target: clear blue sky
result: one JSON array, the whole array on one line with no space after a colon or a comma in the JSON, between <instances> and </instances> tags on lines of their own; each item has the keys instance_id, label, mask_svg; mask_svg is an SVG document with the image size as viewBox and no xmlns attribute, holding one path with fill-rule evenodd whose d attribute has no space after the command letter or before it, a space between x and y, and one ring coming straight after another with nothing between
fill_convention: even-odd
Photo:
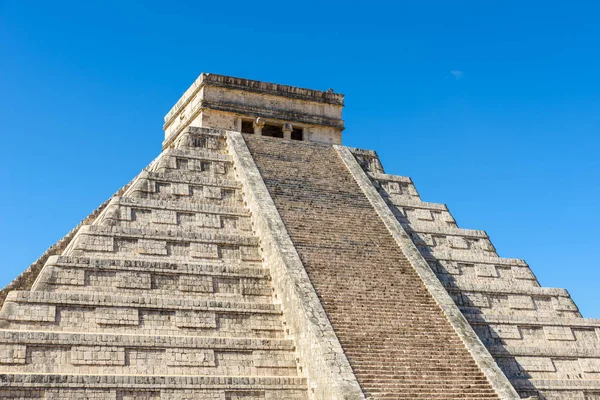
<instances>
[{"instance_id":1,"label":"clear blue sky","mask_svg":"<svg viewBox=\"0 0 600 400\"><path fill-rule=\"evenodd\" d=\"M326 90L330 87L346 95L344 144L378 151L389 173L412 176L424 201L447 203L461 227L487 230L501 256L526 259L544 286L568 288L585 317L600 317L600 231L600 179L600 31L598 2L476 1L397 1L391 2L311 1L296 2L104 1L0 1L0 115L3 151L0 160L0 287L9 282L109 196L138 173L160 150L162 117L201 71L205 71Z\"/></svg>"}]
</instances>

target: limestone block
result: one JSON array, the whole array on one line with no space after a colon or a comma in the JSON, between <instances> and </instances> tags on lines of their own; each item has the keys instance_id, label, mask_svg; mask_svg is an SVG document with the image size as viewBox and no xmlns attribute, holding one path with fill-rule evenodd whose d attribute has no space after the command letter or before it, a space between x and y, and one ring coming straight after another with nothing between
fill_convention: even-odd
<instances>
[{"instance_id":1,"label":"limestone block","mask_svg":"<svg viewBox=\"0 0 600 400\"><path fill-rule=\"evenodd\" d=\"M210 276L196 276L192 277L186 276L179 276L179 290L183 292L214 293L214 287L213 278Z\"/></svg>"},{"instance_id":2,"label":"limestone block","mask_svg":"<svg viewBox=\"0 0 600 400\"><path fill-rule=\"evenodd\" d=\"M583 371L578 359L572 359L556 358L552 360L556 369L556 373L557 377L564 379L580 379Z\"/></svg>"},{"instance_id":3,"label":"limestone block","mask_svg":"<svg viewBox=\"0 0 600 400\"><path fill-rule=\"evenodd\" d=\"M171 183L170 188L171 194L178 196L189 196L190 194L190 189L189 184L183 183Z\"/></svg>"},{"instance_id":4,"label":"limestone block","mask_svg":"<svg viewBox=\"0 0 600 400\"><path fill-rule=\"evenodd\" d=\"M50 399L45 394L43 390L39 390L30 388L26 388L22 389L0 389L0 399L7 400L35 400Z\"/></svg>"},{"instance_id":5,"label":"limestone block","mask_svg":"<svg viewBox=\"0 0 600 400\"><path fill-rule=\"evenodd\" d=\"M212 367L216 366L214 350L205 349L186 349L168 348L166 354L166 364L169 366L186 366L195 367L199 366L206 367Z\"/></svg>"},{"instance_id":6,"label":"limestone block","mask_svg":"<svg viewBox=\"0 0 600 400\"><path fill-rule=\"evenodd\" d=\"M544 326L543 330L547 340L552 341L556 340L557 341L573 341L576 340L570 327L566 326Z\"/></svg>"},{"instance_id":7,"label":"limestone block","mask_svg":"<svg viewBox=\"0 0 600 400\"><path fill-rule=\"evenodd\" d=\"M466 267L466 264L463 264L447 260L439 260L438 263L441 269L447 273L449 274L456 275L460 275L462 274L462 270Z\"/></svg>"},{"instance_id":8,"label":"limestone block","mask_svg":"<svg viewBox=\"0 0 600 400\"><path fill-rule=\"evenodd\" d=\"M431 221L435 220L434 219L430 210L424 209L416 209L412 210L410 214L409 214L411 218L415 218L418 220Z\"/></svg>"},{"instance_id":9,"label":"limestone block","mask_svg":"<svg viewBox=\"0 0 600 400\"><path fill-rule=\"evenodd\" d=\"M136 249L138 254L155 255L168 255L167 244L165 241L161 241L144 239L138 239Z\"/></svg>"},{"instance_id":10,"label":"limestone block","mask_svg":"<svg viewBox=\"0 0 600 400\"><path fill-rule=\"evenodd\" d=\"M133 326L139 326L140 321L139 312L138 310L134 308L99 307L95 309L96 322L98 325Z\"/></svg>"},{"instance_id":11,"label":"limestone block","mask_svg":"<svg viewBox=\"0 0 600 400\"><path fill-rule=\"evenodd\" d=\"M225 174L226 172L226 168L225 163L221 162L213 162L212 165L212 169L215 174Z\"/></svg>"},{"instance_id":12,"label":"limestone block","mask_svg":"<svg viewBox=\"0 0 600 400\"><path fill-rule=\"evenodd\" d=\"M555 365L553 363L551 358L535 357L515 357L516 360L520 367L523 371L532 372L552 372L556 371Z\"/></svg>"},{"instance_id":13,"label":"limestone block","mask_svg":"<svg viewBox=\"0 0 600 400\"><path fill-rule=\"evenodd\" d=\"M259 249L257 246L239 246L240 256L242 260L249 261L261 261L262 259Z\"/></svg>"},{"instance_id":14,"label":"limestone block","mask_svg":"<svg viewBox=\"0 0 600 400\"><path fill-rule=\"evenodd\" d=\"M197 220L199 225L203 227L212 228L221 228L221 219L219 215L213 214L199 213L197 216Z\"/></svg>"},{"instance_id":15,"label":"limestone block","mask_svg":"<svg viewBox=\"0 0 600 400\"><path fill-rule=\"evenodd\" d=\"M297 390L293 391L294 390L287 390L285 394L286 395L282 395L281 391L273 390L265 390L264 395L264 400L281 400L284 396L286 400L306 400L306 392Z\"/></svg>"},{"instance_id":16,"label":"limestone block","mask_svg":"<svg viewBox=\"0 0 600 400\"><path fill-rule=\"evenodd\" d=\"M54 305L36 304L16 303L8 302L4 304L0 316L1 318L9 321L22 322L56 322L56 308Z\"/></svg>"},{"instance_id":17,"label":"limestone block","mask_svg":"<svg viewBox=\"0 0 600 400\"><path fill-rule=\"evenodd\" d=\"M295 368L296 366L293 352L277 351L272 351L254 350L252 356L253 354L253 363L255 367L260 368Z\"/></svg>"},{"instance_id":18,"label":"limestone block","mask_svg":"<svg viewBox=\"0 0 600 400\"><path fill-rule=\"evenodd\" d=\"M512 268L512 272L515 279L530 280L535 280L535 277L529 267L519 267L515 266L513 267Z\"/></svg>"},{"instance_id":19,"label":"limestone block","mask_svg":"<svg viewBox=\"0 0 600 400\"><path fill-rule=\"evenodd\" d=\"M455 220L451 214L447 211L441 211L440 214L440 219L445 222L450 224L454 224L456 223Z\"/></svg>"},{"instance_id":20,"label":"limestone block","mask_svg":"<svg viewBox=\"0 0 600 400\"><path fill-rule=\"evenodd\" d=\"M62 285L83 286L85 283L85 270L77 268L63 268L52 266L50 271L48 282L54 284L58 285Z\"/></svg>"},{"instance_id":21,"label":"limestone block","mask_svg":"<svg viewBox=\"0 0 600 400\"><path fill-rule=\"evenodd\" d=\"M481 239L477 241L477 242L481 249L488 252L494 252L496 251L495 248L489 239Z\"/></svg>"},{"instance_id":22,"label":"limestone block","mask_svg":"<svg viewBox=\"0 0 600 400\"><path fill-rule=\"evenodd\" d=\"M475 272L477 276L482 277L498 277L498 273L495 265L491 264L475 264Z\"/></svg>"},{"instance_id":23,"label":"limestone block","mask_svg":"<svg viewBox=\"0 0 600 400\"><path fill-rule=\"evenodd\" d=\"M432 236L433 235L422 233L413 233L411 234L413 242L418 246L434 246L434 240Z\"/></svg>"},{"instance_id":24,"label":"limestone block","mask_svg":"<svg viewBox=\"0 0 600 400\"><path fill-rule=\"evenodd\" d=\"M0 344L0 364L26 364L26 345L6 344Z\"/></svg>"},{"instance_id":25,"label":"limestone block","mask_svg":"<svg viewBox=\"0 0 600 400\"><path fill-rule=\"evenodd\" d=\"M255 391L244 390L242 391L225 391L223 399L226 400L264 400L266 399L264 391ZM274 399L281 399L282 394L280 390L276 392L279 397L274 397ZM286 394L285 399L289 398Z\"/></svg>"},{"instance_id":26,"label":"limestone block","mask_svg":"<svg viewBox=\"0 0 600 400\"><path fill-rule=\"evenodd\" d=\"M131 221L133 220L133 216L134 210L132 207L120 205L119 208L119 219L125 221Z\"/></svg>"},{"instance_id":27,"label":"limestone block","mask_svg":"<svg viewBox=\"0 0 600 400\"><path fill-rule=\"evenodd\" d=\"M236 224L237 228L243 231L252 231L252 228L251 219L247 217L240 217L236 220Z\"/></svg>"},{"instance_id":28,"label":"limestone block","mask_svg":"<svg viewBox=\"0 0 600 400\"><path fill-rule=\"evenodd\" d=\"M203 189L203 194L205 198L214 199L222 199L222 192L220 187L210 186L204 186Z\"/></svg>"},{"instance_id":29,"label":"limestone block","mask_svg":"<svg viewBox=\"0 0 600 400\"><path fill-rule=\"evenodd\" d=\"M120 347L102 346L74 346L71 350L71 363L74 365L104 365L108 366L125 365L125 349Z\"/></svg>"},{"instance_id":30,"label":"limestone block","mask_svg":"<svg viewBox=\"0 0 600 400\"><path fill-rule=\"evenodd\" d=\"M177 220L177 212L170 210L152 210L152 222L158 224L177 225L178 221Z\"/></svg>"},{"instance_id":31,"label":"limestone block","mask_svg":"<svg viewBox=\"0 0 600 400\"><path fill-rule=\"evenodd\" d=\"M215 259L219 258L219 247L215 244L200 243L192 242L189 247L189 255L194 258L204 258Z\"/></svg>"},{"instance_id":32,"label":"limestone block","mask_svg":"<svg viewBox=\"0 0 600 400\"><path fill-rule=\"evenodd\" d=\"M44 400L122 400L122 396L117 399L117 391L113 390L75 389L46 389Z\"/></svg>"},{"instance_id":33,"label":"limestone block","mask_svg":"<svg viewBox=\"0 0 600 400\"><path fill-rule=\"evenodd\" d=\"M411 183L407 185L407 190L409 195L413 197L419 197L418 191L416 189L414 185L414 184Z\"/></svg>"},{"instance_id":34,"label":"limestone block","mask_svg":"<svg viewBox=\"0 0 600 400\"><path fill-rule=\"evenodd\" d=\"M252 279L241 278L240 281L241 290L242 294L247 295L269 295L273 292L270 286L260 280Z\"/></svg>"},{"instance_id":35,"label":"limestone block","mask_svg":"<svg viewBox=\"0 0 600 400\"><path fill-rule=\"evenodd\" d=\"M455 236L447 236L446 239L450 248L455 249L469 249L469 244L467 240L461 237Z\"/></svg>"},{"instance_id":36,"label":"limestone block","mask_svg":"<svg viewBox=\"0 0 600 400\"><path fill-rule=\"evenodd\" d=\"M116 273L115 280L115 287L119 288L140 289L151 289L151 274L142 272L120 271Z\"/></svg>"},{"instance_id":37,"label":"limestone block","mask_svg":"<svg viewBox=\"0 0 600 400\"><path fill-rule=\"evenodd\" d=\"M391 181L384 183L383 186L388 193L391 194L401 194L403 193L402 188L399 182L394 182Z\"/></svg>"},{"instance_id":38,"label":"limestone block","mask_svg":"<svg viewBox=\"0 0 600 400\"><path fill-rule=\"evenodd\" d=\"M521 339L521 333L518 326L514 325L490 325L490 331L491 335L495 338L506 339Z\"/></svg>"},{"instance_id":39,"label":"limestone block","mask_svg":"<svg viewBox=\"0 0 600 400\"><path fill-rule=\"evenodd\" d=\"M579 360L579 364L583 372L590 373L600 373L600 359L596 358L580 358Z\"/></svg>"},{"instance_id":40,"label":"limestone block","mask_svg":"<svg viewBox=\"0 0 600 400\"><path fill-rule=\"evenodd\" d=\"M552 300L553 305L555 310L560 311L578 311L578 308L570 297L565 297L560 296L556 297L553 297Z\"/></svg>"},{"instance_id":41,"label":"limestone block","mask_svg":"<svg viewBox=\"0 0 600 400\"><path fill-rule=\"evenodd\" d=\"M482 293L465 293L464 295L466 299L465 305L481 308L489 308L490 304L488 296Z\"/></svg>"},{"instance_id":42,"label":"limestone block","mask_svg":"<svg viewBox=\"0 0 600 400\"><path fill-rule=\"evenodd\" d=\"M516 295L512 294L508 297L509 301L510 309L535 309L535 305L533 300L531 296L525 295Z\"/></svg>"},{"instance_id":43,"label":"limestone block","mask_svg":"<svg viewBox=\"0 0 600 400\"><path fill-rule=\"evenodd\" d=\"M114 252L114 238L110 236L83 235L81 235L74 248L77 250L100 251L105 252Z\"/></svg>"},{"instance_id":44,"label":"limestone block","mask_svg":"<svg viewBox=\"0 0 600 400\"><path fill-rule=\"evenodd\" d=\"M205 312L187 311L183 311L177 310L175 317L175 325L180 328L217 328L216 315L214 312Z\"/></svg>"}]
</instances>

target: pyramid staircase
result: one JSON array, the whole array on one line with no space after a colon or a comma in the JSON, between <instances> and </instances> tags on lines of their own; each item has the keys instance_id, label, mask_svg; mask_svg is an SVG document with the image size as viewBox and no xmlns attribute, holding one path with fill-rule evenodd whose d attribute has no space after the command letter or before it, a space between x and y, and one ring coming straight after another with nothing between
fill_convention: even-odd
<instances>
[{"instance_id":1,"label":"pyramid staircase","mask_svg":"<svg viewBox=\"0 0 600 400\"><path fill-rule=\"evenodd\" d=\"M307 399L306 380L299 372L295 354L295 344L287 335L281 308L274 298L270 274L263 264L258 238L253 232L249 210L244 206L241 184L236 178L223 133L204 131L194 135L182 135L136 178L120 196L114 197L92 223L81 227L60 255L49 257L31 289L10 291L0 312L0 399L62 399L167 400L212 399L216 400Z\"/></svg>"}]
</instances>

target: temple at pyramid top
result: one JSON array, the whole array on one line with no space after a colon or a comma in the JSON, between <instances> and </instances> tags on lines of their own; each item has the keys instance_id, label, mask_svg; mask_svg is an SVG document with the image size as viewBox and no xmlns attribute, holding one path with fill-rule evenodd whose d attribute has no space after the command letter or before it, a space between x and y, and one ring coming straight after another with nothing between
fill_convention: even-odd
<instances>
[{"instance_id":1,"label":"temple at pyramid top","mask_svg":"<svg viewBox=\"0 0 600 400\"><path fill-rule=\"evenodd\" d=\"M280 138L336 144L341 144L341 135L344 125L342 118L342 110L344 103L344 95L329 90L325 92L316 90L206 73L201 73L165 117L165 147L174 140L187 126L215 128Z\"/></svg>"}]
</instances>

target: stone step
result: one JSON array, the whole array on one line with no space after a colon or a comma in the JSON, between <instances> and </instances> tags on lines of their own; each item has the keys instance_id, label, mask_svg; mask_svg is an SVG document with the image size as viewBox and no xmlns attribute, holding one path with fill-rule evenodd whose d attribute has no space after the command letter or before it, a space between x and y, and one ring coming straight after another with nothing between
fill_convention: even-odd
<instances>
[{"instance_id":1,"label":"stone step","mask_svg":"<svg viewBox=\"0 0 600 400\"><path fill-rule=\"evenodd\" d=\"M179 171L183 173L192 173L201 176L226 179L234 179L232 162L229 160L221 160L210 157L198 157L192 151L185 152L180 149L176 150L179 154L174 154L174 150L163 154L160 158L149 171L164 173L174 172Z\"/></svg>"},{"instance_id":2,"label":"stone step","mask_svg":"<svg viewBox=\"0 0 600 400\"><path fill-rule=\"evenodd\" d=\"M132 228L128 227L91 225L81 227L77 235L64 253L70 255L98 255L105 258L110 254L129 255L133 257L143 256L176 258L185 260L202 259L238 259L252 261L258 261L263 260L258 248L258 239L247 233L220 233L200 228L194 231L171 230L147 228Z\"/></svg>"},{"instance_id":3,"label":"stone step","mask_svg":"<svg viewBox=\"0 0 600 400\"><path fill-rule=\"evenodd\" d=\"M197 174L174 172L165 173L145 171L138 178L127 191L123 197L152 198L157 199L180 200L184 199L187 202L198 203L196 202L235 205L241 204L241 187L236 180L201 177Z\"/></svg>"},{"instance_id":4,"label":"stone step","mask_svg":"<svg viewBox=\"0 0 600 400\"><path fill-rule=\"evenodd\" d=\"M465 316L466 317L472 315L482 315L484 319L490 312L496 317L501 318L505 316L510 318L516 314L523 318L532 317L540 317L548 319L556 318L559 319L569 319L581 317L581 314L576 310L537 309L535 308L528 309L521 306L523 308L516 308L494 304L492 306L484 307L480 305L474 306L466 306L458 304L458 307Z\"/></svg>"},{"instance_id":5,"label":"stone step","mask_svg":"<svg viewBox=\"0 0 600 400\"><path fill-rule=\"evenodd\" d=\"M600 328L600 319L584 318L579 317L565 318L560 318L541 316L500 315L488 313L486 314L465 314L466 319L473 325L485 325L489 324L500 325L537 326L547 326L566 327L571 328L575 327L580 328Z\"/></svg>"},{"instance_id":6,"label":"stone step","mask_svg":"<svg viewBox=\"0 0 600 400\"><path fill-rule=\"evenodd\" d=\"M194 213L211 214L223 216L242 217L250 217L250 212L241 205L235 206L229 206L210 204L196 203L192 203L184 201L178 201L159 199L148 199L132 197L116 197L111 200L110 205L133 208L157 210L173 211Z\"/></svg>"},{"instance_id":7,"label":"stone step","mask_svg":"<svg viewBox=\"0 0 600 400\"><path fill-rule=\"evenodd\" d=\"M260 377L242 376L238 377L222 376L151 376L117 375L13 374L0 374L0 398L13 400L20 399L45 399L78 400L82 399L115 400L120 399L169 400L188 400L192 398L212 400L226 399L247 400L274 400L279 399L298 400L307 398L306 378L294 377Z\"/></svg>"},{"instance_id":8,"label":"stone step","mask_svg":"<svg viewBox=\"0 0 600 400\"><path fill-rule=\"evenodd\" d=\"M123 205L116 201L112 202L94 225L102 225L121 226L133 228L140 227L151 227L157 229L177 229L185 231L195 231L199 229L221 230L233 233L241 231L247 232L252 230L250 214L246 212L236 214L219 214L220 206L204 207L206 209L212 208L211 212L181 211L175 209L157 208L141 205ZM152 201L148 199L136 199L144 201ZM175 204L184 202L171 202Z\"/></svg>"},{"instance_id":9,"label":"stone step","mask_svg":"<svg viewBox=\"0 0 600 400\"><path fill-rule=\"evenodd\" d=\"M412 233L410 236L414 243L422 254L426 255L433 258L440 258L461 259L461 257L490 257L497 256L496 251L489 239L479 238L467 238L459 236L449 236L435 235L423 233Z\"/></svg>"},{"instance_id":10,"label":"stone step","mask_svg":"<svg viewBox=\"0 0 600 400\"><path fill-rule=\"evenodd\" d=\"M169 157L180 157L205 161L215 161L228 163L232 164L232 159L229 154L225 154L221 152L209 149L201 148L188 148L172 148L165 150L162 154Z\"/></svg>"},{"instance_id":11,"label":"stone step","mask_svg":"<svg viewBox=\"0 0 600 400\"><path fill-rule=\"evenodd\" d=\"M455 285L451 282L444 281L443 284L446 289L450 292L481 293L492 294L509 294L535 296L545 296L570 298L570 295L566 289L559 288L539 287L535 287L510 284L507 282L501 282L490 284L484 284L477 282L465 282L460 285Z\"/></svg>"},{"instance_id":12,"label":"stone step","mask_svg":"<svg viewBox=\"0 0 600 400\"><path fill-rule=\"evenodd\" d=\"M0 372L23 373L101 374L108 373L122 375L160 375L164 374L171 375L292 376L297 375L293 342L283 340L215 338L164 336L145 336L40 332L0 331Z\"/></svg>"},{"instance_id":13,"label":"stone step","mask_svg":"<svg viewBox=\"0 0 600 400\"><path fill-rule=\"evenodd\" d=\"M59 346L64 345L91 346L132 347L146 347L204 349L225 350L246 350L251 351L260 350L295 351L294 341L288 339L250 338L235 338L227 337L223 338L158 335L127 335L123 334L56 332L44 331L24 331L0 329L0 342L4 345L52 345Z\"/></svg>"},{"instance_id":14,"label":"stone step","mask_svg":"<svg viewBox=\"0 0 600 400\"><path fill-rule=\"evenodd\" d=\"M527 390L539 390L543 392L556 391L564 392L571 391L600 391L600 380L582 379L513 379L511 382L515 388L520 391ZM553 398L568 398L559 396ZM572 397L574 399L586 397ZM583 396L583 392L579 394ZM593 399L593 396L588 398Z\"/></svg>"},{"instance_id":15,"label":"stone step","mask_svg":"<svg viewBox=\"0 0 600 400\"><path fill-rule=\"evenodd\" d=\"M458 252L454 254L432 254L424 251L423 256L427 261L438 262L440 261L445 262L463 263L472 264L489 264L501 266L505 266L528 267L528 265L525 261L520 259L500 257L488 254L481 254L466 252Z\"/></svg>"},{"instance_id":16,"label":"stone step","mask_svg":"<svg viewBox=\"0 0 600 400\"><path fill-rule=\"evenodd\" d=\"M491 354L496 357L522 356L537 357L555 357L578 358L595 358L600 359L600 343L586 342L586 345L573 345L555 346L551 347L547 346L515 345L488 345L487 347Z\"/></svg>"},{"instance_id":17,"label":"stone step","mask_svg":"<svg viewBox=\"0 0 600 400\"><path fill-rule=\"evenodd\" d=\"M72 292L101 291L140 295L168 295L180 297L195 296L199 293L212 294L215 300L271 302L272 288L268 272L259 268L245 268L238 266L211 265L199 266L191 271L187 267L177 270L165 268L156 268L155 263L132 261L128 264L122 260L113 263L106 259L93 260L86 259L87 262L79 262L73 258L74 262L61 262L58 256L54 256L49 259L32 289L33 291Z\"/></svg>"},{"instance_id":18,"label":"stone step","mask_svg":"<svg viewBox=\"0 0 600 400\"><path fill-rule=\"evenodd\" d=\"M59 267L72 268L93 269L136 272L145 272L161 274L188 275L203 275L223 277L233 277L263 279L269 279L269 273L267 269L262 268L262 263L254 261L241 261L237 263L224 263L218 260L203 262L196 262L174 263L162 261L156 262L131 259L112 259L67 256L51 256L45 264Z\"/></svg>"},{"instance_id":19,"label":"stone step","mask_svg":"<svg viewBox=\"0 0 600 400\"><path fill-rule=\"evenodd\" d=\"M524 263L520 265L489 262L480 262L473 262L455 261L444 259L435 260L426 254L424 254L428 260L429 265L441 281L453 283L460 288L464 285L477 284L484 286L494 286L503 285L521 287L519 286L540 287L539 283L529 267ZM500 258L497 260L505 260Z\"/></svg>"},{"instance_id":20,"label":"stone step","mask_svg":"<svg viewBox=\"0 0 600 400\"><path fill-rule=\"evenodd\" d=\"M400 221L404 228L410 233L421 233L448 236L455 236L467 238L485 239L489 239L489 237L485 231L459 228L454 226L447 226L430 223L425 223L421 221L417 223L408 223Z\"/></svg>"},{"instance_id":21,"label":"stone step","mask_svg":"<svg viewBox=\"0 0 600 400\"><path fill-rule=\"evenodd\" d=\"M130 296L101 293L74 293L13 291L9 293L0 314L2 328L20 330L59 330L77 332L94 332L148 334L174 334L202 336L232 336L279 335L283 329L280 305L264 303L239 303L198 298L193 300L175 298L171 295L161 296Z\"/></svg>"},{"instance_id":22,"label":"stone step","mask_svg":"<svg viewBox=\"0 0 600 400\"><path fill-rule=\"evenodd\" d=\"M240 184L236 179L228 179L217 177L205 177L193 172L180 171L159 172L151 171L146 171L143 178L153 182L176 183L198 186L206 186L222 188L238 189L242 188Z\"/></svg>"}]
</instances>

